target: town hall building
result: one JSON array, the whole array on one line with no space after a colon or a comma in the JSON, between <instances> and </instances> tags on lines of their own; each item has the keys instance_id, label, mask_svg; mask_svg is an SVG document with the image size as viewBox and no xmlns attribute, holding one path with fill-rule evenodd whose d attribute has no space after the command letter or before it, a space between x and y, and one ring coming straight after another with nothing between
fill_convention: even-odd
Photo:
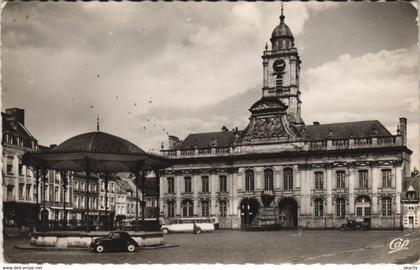
<instances>
[{"instance_id":1,"label":"town hall building","mask_svg":"<svg viewBox=\"0 0 420 270\"><path fill-rule=\"evenodd\" d=\"M285 16L281 13L279 25L273 30L271 37L271 47L266 46L263 52L263 74L262 97L250 107L249 123L246 128L205 133L190 134L183 141L174 136L169 137L169 148L161 153L171 159L173 166L162 171L160 182L160 202L161 212L166 220L181 217L205 216L217 217L220 227L235 229L279 224L283 227L319 228L337 228L349 218L367 222L372 229L394 229L402 227L401 202L403 178L410 175L410 151L407 147L407 120L400 117L396 134L392 134L377 120L323 124L315 122L311 125L306 125L301 116L300 66L301 62L292 32L285 23Z\"/></svg>"}]
</instances>

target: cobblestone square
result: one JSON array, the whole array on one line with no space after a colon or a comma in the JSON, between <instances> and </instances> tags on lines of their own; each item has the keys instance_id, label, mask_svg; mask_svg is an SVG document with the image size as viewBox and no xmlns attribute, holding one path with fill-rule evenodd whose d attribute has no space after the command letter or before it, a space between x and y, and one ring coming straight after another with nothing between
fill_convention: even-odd
<instances>
[{"instance_id":1,"label":"cobblestone square","mask_svg":"<svg viewBox=\"0 0 420 270\"><path fill-rule=\"evenodd\" d=\"M420 242L420 236L419 232L385 231L351 232L310 230L301 232L292 230L265 232L248 232L223 230L212 233L192 234L171 234L165 235L165 240L168 245L180 245L176 247L143 250L133 253L111 253L97 254L86 251L54 251L20 250L13 247L29 240L18 240L6 239L4 243L4 256L6 261L17 263L107 263L120 264L124 263L141 264L163 264L208 263L239 264L250 263L263 264L302 263L306 264L323 263L353 263L414 263L419 260ZM409 239L408 249L390 253L389 243L396 238Z\"/></svg>"}]
</instances>

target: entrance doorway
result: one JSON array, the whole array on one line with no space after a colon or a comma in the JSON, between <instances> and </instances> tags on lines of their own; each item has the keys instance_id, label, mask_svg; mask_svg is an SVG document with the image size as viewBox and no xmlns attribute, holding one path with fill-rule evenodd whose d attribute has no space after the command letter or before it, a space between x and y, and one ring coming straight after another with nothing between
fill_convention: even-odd
<instances>
[{"instance_id":1,"label":"entrance doorway","mask_svg":"<svg viewBox=\"0 0 420 270\"><path fill-rule=\"evenodd\" d=\"M296 228L298 223L298 217L297 208L298 210L297 202L292 198L283 198L279 203L279 217L280 223L283 228Z\"/></svg>"},{"instance_id":2,"label":"entrance doorway","mask_svg":"<svg viewBox=\"0 0 420 270\"><path fill-rule=\"evenodd\" d=\"M368 225L370 229L371 219L371 201L369 197L365 195L361 195L357 197L355 203L356 215L356 219L363 220L363 221L368 223Z\"/></svg>"},{"instance_id":3,"label":"entrance doorway","mask_svg":"<svg viewBox=\"0 0 420 270\"><path fill-rule=\"evenodd\" d=\"M258 212L260 204L259 203L257 199L253 198L246 198L241 201L240 207L241 215L241 224L242 228L251 224Z\"/></svg>"}]
</instances>

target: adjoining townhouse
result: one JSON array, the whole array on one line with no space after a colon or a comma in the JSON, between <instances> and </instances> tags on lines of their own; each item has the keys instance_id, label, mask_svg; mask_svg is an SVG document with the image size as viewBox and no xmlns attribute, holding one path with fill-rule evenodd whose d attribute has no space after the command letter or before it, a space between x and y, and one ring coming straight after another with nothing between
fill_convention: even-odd
<instances>
[{"instance_id":1,"label":"adjoining townhouse","mask_svg":"<svg viewBox=\"0 0 420 270\"><path fill-rule=\"evenodd\" d=\"M39 190L40 194L40 198L41 216L46 214L46 219L50 220L50 226L55 226L53 227L61 226L64 218L64 208L67 214L67 220L69 220L69 213L72 213L73 207L71 199L73 192L71 173L67 172L67 176L68 182L65 189L64 187L62 175L58 172L51 170L47 174L47 180L45 183L43 180L41 186L45 186ZM65 200L65 206L63 205Z\"/></svg>"},{"instance_id":2,"label":"adjoining townhouse","mask_svg":"<svg viewBox=\"0 0 420 270\"><path fill-rule=\"evenodd\" d=\"M374 229L392 229L401 227L401 201L403 178L409 175L411 150L407 149L407 119L400 117L396 134L392 134L379 121L373 120L326 124L315 123L306 126L301 116L300 80L299 76L301 61L294 43L294 37L281 14L279 25L275 27L270 38L271 48L267 46L263 52L263 76L262 97L250 107L251 114L248 126L242 130L235 128L229 131L225 126L218 132L190 134L182 142L176 136L169 136L169 150L161 150L164 155L172 159L173 166L163 171L160 180L160 210L166 218L198 216L218 216L220 228L240 228L244 226L263 226L271 224L280 224L284 227L327 228L338 228L347 218L365 220Z\"/></svg>"},{"instance_id":3,"label":"adjoining townhouse","mask_svg":"<svg viewBox=\"0 0 420 270\"><path fill-rule=\"evenodd\" d=\"M118 221L127 217L129 211L132 208L131 203L128 202L128 197L132 196L132 190L130 186L126 180L121 179L118 175L108 180L108 191L106 196L105 192L105 182L101 177L99 180L100 191L99 192L99 204L100 218L103 223L106 219L107 214L109 222ZM107 211L105 211L105 197L107 197Z\"/></svg>"},{"instance_id":4,"label":"adjoining townhouse","mask_svg":"<svg viewBox=\"0 0 420 270\"><path fill-rule=\"evenodd\" d=\"M2 142L3 150L2 154L3 162L2 172L3 206L3 222L4 226L33 226L37 217L38 209L36 202L38 197L37 186L40 187L35 178L33 173L29 168L22 164L22 157L25 152L30 151L35 151L39 148L37 139L35 139L25 126L25 110L17 108L9 108L2 115Z\"/></svg>"},{"instance_id":5,"label":"adjoining townhouse","mask_svg":"<svg viewBox=\"0 0 420 270\"><path fill-rule=\"evenodd\" d=\"M89 203L89 220L95 223L99 220L98 199L99 190L98 185L98 176L94 174L89 175L88 182L86 179L86 174L82 172L77 172L72 174L72 187L73 191L72 195L73 201L73 210L69 215L70 224L78 224L79 226L81 220L86 220L87 200L87 196Z\"/></svg>"},{"instance_id":6,"label":"adjoining townhouse","mask_svg":"<svg viewBox=\"0 0 420 270\"><path fill-rule=\"evenodd\" d=\"M415 170L410 177L405 177L404 190L402 197L403 211L403 227L409 229L420 228L420 176L417 170Z\"/></svg>"},{"instance_id":7,"label":"adjoining townhouse","mask_svg":"<svg viewBox=\"0 0 420 270\"><path fill-rule=\"evenodd\" d=\"M140 204L141 196L141 192L139 189L138 194L139 197L138 202L138 207L136 208L136 186L133 178L122 176L120 174L119 179L120 177L120 181L119 183L123 186L126 191L126 218L130 220L136 218L136 210L137 208L137 216L141 218L141 208Z\"/></svg>"}]
</instances>

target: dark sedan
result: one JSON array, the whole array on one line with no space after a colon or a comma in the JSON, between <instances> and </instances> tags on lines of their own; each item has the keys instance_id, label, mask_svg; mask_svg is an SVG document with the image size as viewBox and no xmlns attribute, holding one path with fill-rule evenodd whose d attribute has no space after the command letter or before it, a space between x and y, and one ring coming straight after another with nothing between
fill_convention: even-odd
<instances>
[{"instance_id":1,"label":"dark sedan","mask_svg":"<svg viewBox=\"0 0 420 270\"><path fill-rule=\"evenodd\" d=\"M94 252L101 253L105 251L123 251L134 252L139 246L135 240L129 236L126 232L115 231L109 233L107 237L98 238L92 241L89 246L89 250Z\"/></svg>"}]
</instances>

